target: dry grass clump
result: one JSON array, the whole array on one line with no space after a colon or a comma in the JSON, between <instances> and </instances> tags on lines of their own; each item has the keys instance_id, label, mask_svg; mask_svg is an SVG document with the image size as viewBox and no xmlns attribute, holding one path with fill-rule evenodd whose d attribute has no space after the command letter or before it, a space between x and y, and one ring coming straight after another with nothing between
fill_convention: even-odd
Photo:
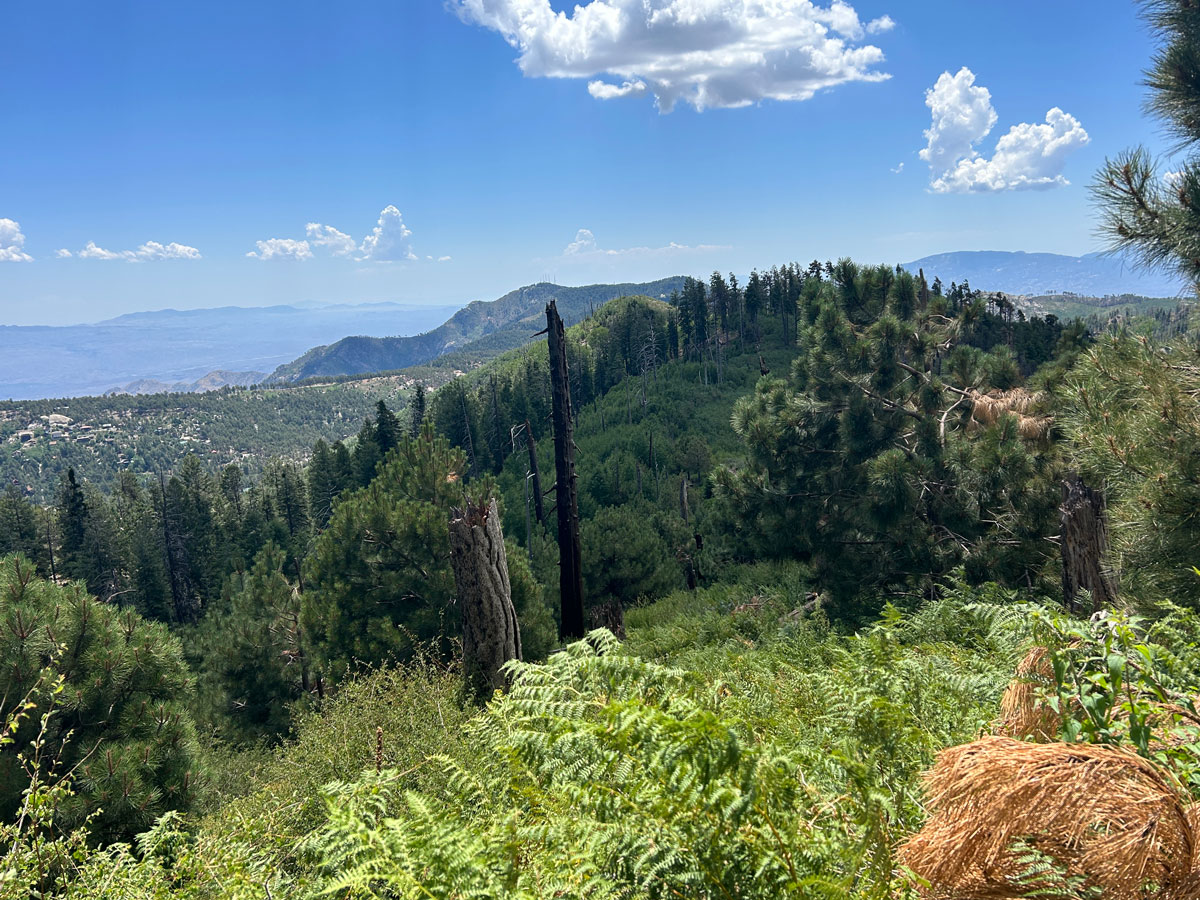
<instances>
[{"instance_id":1,"label":"dry grass clump","mask_svg":"<svg viewBox=\"0 0 1200 900\"><path fill-rule=\"evenodd\" d=\"M1042 742L1054 740L1061 731L1061 717L1041 698L1039 688L1053 684L1053 671L1047 649L1041 646L1033 646L1017 666L1014 680L1007 687L1001 701L1001 717L996 729L1003 735L1028 740Z\"/></svg>"},{"instance_id":2,"label":"dry grass clump","mask_svg":"<svg viewBox=\"0 0 1200 900\"><path fill-rule=\"evenodd\" d=\"M1043 699L1042 690L1053 685L1053 672L1049 653L1045 647L1033 646L1016 668L1014 680L1008 685L1001 700L1000 717L995 729L999 734L1023 740L1039 742L1055 741L1061 733L1062 717ZM1152 748L1174 747L1197 741L1200 734L1200 716L1181 705L1152 700L1153 710L1147 722L1155 734L1150 743ZM1113 714L1116 719L1126 719L1127 712L1118 708ZM1071 708L1073 712L1079 712L1076 702Z\"/></svg>"},{"instance_id":3,"label":"dry grass clump","mask_svg":"<svg viewBox=\"0 0 1200 900\"><path fill-rule=\"evenodd\" d=\"M1044 398L1040 393L1034 394L1022 388L1014 388L1006 391L993 391L986 393L975 390L970 391L973 407L972 416L983 425L993 424L1003 415L1009 413L1025 416Z\"/></svg>"},{"instance_id":4,"label":"dry grass clump","mask_svg":"<svg viewBox=\"0 0 1200 900\"><path fill-rule=\"evenodd\" d=\"M1009 390L984 393L973 389L969 394L972 404L971 420L978 425L986 427L995 424L1003 415L1010 414L1017 416L1019 434L1023 439L1038 442L1047 440L1054 422L1053 417L1029 414L1044 399L1042 394L1029 392L1021 387Z\"/></svg>"},{"instance_id":5,"label":"dry grass clump","mask_svg":"<svg viewBox=\"0 0 1200 900\"><path fill-rule=\"evenodd\" d=\"M1115 747L1083 744L1033 744L997 735L942 751L925 780L931 815L924 827L901 848L901 860L930 885L928 897L961 900L1003 900L1025 896L1030 886L1021 882L1028 864L1021 862L1021 845L1034 848L1069 874L1101 889L1104 900L1195 900L1199 883L1194 873L1197 816L1154 764L1135 754Z\"/></svg>"}]
</instances>

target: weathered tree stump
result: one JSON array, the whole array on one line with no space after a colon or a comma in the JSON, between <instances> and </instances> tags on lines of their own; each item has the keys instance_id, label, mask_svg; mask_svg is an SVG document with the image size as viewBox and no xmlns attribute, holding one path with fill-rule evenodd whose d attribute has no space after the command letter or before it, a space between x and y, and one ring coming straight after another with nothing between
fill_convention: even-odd
<instances>
[{"instance_id":1,"label":"weathered tree stump","mask_svg":"<svg viewBox=\"0 0 1200 900\"><path fill-rule=\"evenodd\" d=\"M1113 607L1117 598L1117 592L1106 566L1108 543L1105 501L1103 495L1087 486L1076 474L1063 483L1063 501L1061 507L1061 551L1063 567L1063 588L1064 602L1071 611L1075 613L1080 590L1089 590L1092 600L1092 612Z\"/></svg>"},{"instance_id":2,"label":"weathered tree stump","mask_svg":"<svg viewBox=\"0 0 1200 900\"><path fill-rule=\"evenodd\" d=\"M458 601L462 611L464 668L468 690L483 698L508 687L502 668L509 660L522 658L520 635L516 613L512 602L509 575L497 504L493 497L488 504L470 505L465 511L455 510L449 526L450 548Z\"/></svg>"},{"instance_id":3,"label":"weathered tree stump","mask_svg":"<svg viewBox=\"0 0 1200 900\"><path fill-rule=\"evenodd\" d=\"M556 504L560 558L560 638L564 640L581 639L585 634L577 476L575 472L575 446L573 436L573 418L564 325L557 311L555 301L551 299L546 308L549 361L550 365L556 480Z\"/></svg>"}]
</instances>

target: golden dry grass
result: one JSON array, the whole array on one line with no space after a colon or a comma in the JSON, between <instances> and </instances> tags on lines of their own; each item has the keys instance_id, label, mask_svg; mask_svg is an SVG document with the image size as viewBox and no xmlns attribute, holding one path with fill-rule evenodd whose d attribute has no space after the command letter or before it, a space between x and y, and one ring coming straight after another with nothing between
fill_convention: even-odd
<instances>
[{"instance_id":1,"label":"golden dry grass","mask_svg":"<svg viewBox=\"0 0 1200 900\"><path fill-rule=\"evenodd\" d=\"M930 885L928 897L961 900L1003 900L1021 897L1028 888L1019 883L1024 871L1017 848L1019 841L1042 852L1066 871L1101 889L1106 900L1192 900L1200 895L1195 869L1197 814L1154 764L1120 748L1082 744L1035 744L997 735L942 751L925 781L931 815L924 827L901 848L901 860Z\"/></svg>"},{"instance_id":2,"label":"golden dry grass","mask_svg":"<svg viewBox=\"0 0 1200 900\"><path fill-rule=\"evenodd\" d=\"M1042 394L1029 392L1021 387L1005 391L994 391L985 393L974 390L969 392L972 405L971 418L977 427L985 427L994 424L1004 415L1011 414L1017 417L1019 435L1027 441L1040 442L1047 440L1054 422L1054 417L1030 414L1044 399Z\"/></svg>"},{"instance_id":3,"label":"golden dry grass","mask_svg":"<svg viewBox=\"0 0 1200 900\"><path fill-rule=\"evenodd\" d=\"M1053 682L1053 672L1046 647L1033 646L1017 666L1014 680L1008 686L1001 700L1001 717L996 729L1001 735L1040 742L1054 740L1061 731L1061 717L1041 699L1039 688L1050 686Z\"/></svg>"}]
</instances>

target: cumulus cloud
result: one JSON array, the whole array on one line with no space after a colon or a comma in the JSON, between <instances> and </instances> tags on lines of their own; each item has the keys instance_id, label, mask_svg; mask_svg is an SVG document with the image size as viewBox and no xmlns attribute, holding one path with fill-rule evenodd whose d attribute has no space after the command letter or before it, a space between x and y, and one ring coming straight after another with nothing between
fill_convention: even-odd
<instances>
[{"instance_id":1,"label":"cumulus cloud","mask_svg":"<svg viewBox=\"0 0 1200 900\"><path fill-rule=\"evenodd\" d=\"M668 113L682 100L700 110L711 107L740 107L766 99L804 101L820 90L853 81L880 81L890 77L876 68L885 59L882 49L860 41L893 28L895 23L888 15L864 23L850 4L837 0L825 8L807 0L596 0L576 5L571 13L555 12L549 0L448 0L464 21L496 31L518 52L517 62L525 76L589 79L588 90L593 97L604 100L653 93L661 112Z\"/></svg>"},{"instance_id":2,"label":"cumulus cloud","mask_svg":"<svg viewBox=\"0 0 1200 900\"><path fill-rule=\"evenodd\" d=\"M273 238L256 242L257 250L248 252L247 257L265 260L276 259L283 259L304 260L313 258L311 247L307 240L298 240L282 238Z\"/></svg>"},{"instance_id":3,"label":"cumulus cloud","mask_svg":"<svg viewBox=\"0 0 1200 900\"><path fill-rule=\"evenodd\" d=\"M389 205L381 211L376 225L371 234L365 237L360 248L361 256L357 259L387 262L394 261L413 260L417 258L412 249L411 242L412 231L404 224L400 211L393 205Z\"/></svg>"},{"instance_id":4,"label":"cumulus cloud","mask_svg":"<svg viewBox=\"0 0 1200 900\"><path fill-rule=\"evenodd\" d=\"M595 238L592 232L587 229L580 229L577 233L575 240L568 245L564 251L564 255L573 255L596 250L597 246Z\"/></svg>"},{"instance_id":5,"label":"cumulus cloud","mask_svg":"<svg viewBox=\"0 0 1200 900\"><path fill-rule=\"evenodd\" d=\"M307 223L306 228L306 241L310 247L316 248L327 249L335 256L347 256L355 252L357 248L355 240L349 235L331 226L314 223Z\"/></svg>"},{"instance_id":6,"label":"cumulus cloud","mask_svg":"<svg viewBox=\"0 0 1200 900\"><path fill-rule=\"evenodd\" d=\"M18 222L7 218L0 218L0 262L27 262L32 261L32 257L23 250L25 239Z\"/></svg>"},{"instance_id":7,"label":"cumulus cloud","mask_svg":"<svg viewBox=\"0 0 1200 900\"><path fill-rule=\"evenodd\" d=\"M1047 112L1044 124L1015 124L998 140L992 158L983 157L975 148L991 131L998 120L988 89L975 84L975 74L965 66L955 76L945 71L926 93L926 103L932 114L931 127L924 132L928 144L918 155L931 166L931 190L941 193L994 192L1007 190L1042 189L1069 184L1062 174L1067 155L1091 140L1079 121L1056 106Z\"/></svg>"},{"instance_id":8,"label":"cumulus cloud","mask_svg":"<svg viewBox=\"0 0 1200 900\"><path fill-rule=\"evenodd\" d=\"M606 100L629 96L639 96L647 92L647 85L642 80L626 81L619 85L615 85L599 80L589 82L588 87L589 94L597 99Z\"/></svg>"},{"instance_id":9,"label":"cumulus cloud","mask_svg":"<svg viewBox=\"0 0 1200 900\"><path fill-rule=\"evenodd\" d=\"M672 242L662 247L634 247L619 249L604 249L599 246L593 232L587 229L579 229L575 238L563 251L562 256L570 259L591 260L618 257L653 257L731 249L727 246L702 244L691 246Z\"/></svg>"},{"instance_id":10,"label":"cumulus cloud","mask_svg":"<svg viewBox=\"0 0 1200 900\"><path fill-rule=\"evenodd\" d=\"M88 241L83 249L74 254L78 259L121 260L132 262L155 261L177 259L201 259L201 254L196 248L173 242L165 245L155 241L146 242L134 250L113 251L98 247L94 241ZM69 250L61 249L55 252L58 258L68 258L72 255Z\"/></svg>"},{"instance_id":11,"label":"cumulus cloud","mask_svg":"<svg viewBox=\"0 0 1200 900\"><path fill-rule=\"evenodd\" d=\"M390 204L379 213L376 226L360 243L350 235L332 226L313 222L306 224L304 239L273 238L256 242L257 250L249 252L245 256L266 260L275 259L309 260L319 256L352 257L357 261L371 261L384 262L418 260L411 244L412 231L404 224L402 215L396 206Z\"/></svg>"}]
</instances>

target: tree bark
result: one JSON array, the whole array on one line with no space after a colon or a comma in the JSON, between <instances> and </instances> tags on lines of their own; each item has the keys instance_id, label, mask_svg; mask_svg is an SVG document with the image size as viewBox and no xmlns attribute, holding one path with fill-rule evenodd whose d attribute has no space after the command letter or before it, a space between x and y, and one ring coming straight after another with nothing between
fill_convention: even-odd
<instances>
[{"instance_id":1,"label":"tree bark","mask_svg":"<svg viewBox=\"0 0 1200 900\"><path fill-rule=\"evenodd\" d=\"M525 425L530 472L532 476L532 483L534 499L534 510L538 524L544 526L545 516L539 466L538 462L536 445L529 421L527 418Z\"/></svg>"},{"instance_id":2,"label":"tree bark","mask_svg":"<svg viewBox=\"0 0 1200 900\"><path fill-rule=\"evenodd\" d=\"M1076 612L1079 590L1089 590L1092 600L1092 612L1112 607L1118 597L1105 561L1108 547L1105 501L1103 495L1087 486L1079 476L1073 476L1063 483L1063 502L1061 508L1061 549L1063 568L1063 587L1064 601L1071 612Z\"/></svg>"},{"instance_id":3,"label":"tree bark","mask_svg":"<svg viewBox=\"0 0 1200 900\"><path fill-rule=\"evenodd\" d=\"M580 639L585 635L577 477L574 462L573 420L571 407L569 371L567 362L564 325L557 311L555 301L551 300L546 308L554 435L556 479L556 505L560 559L560 639Z\"/></svg>"},{"instance_id":4,"label":"tree bark","mask_svg":"<svg viewBox=\"0 0 1200 900\"><path fill-rule=\"evenodd\" d=\"M486 505L470 506L465 510L455 510L449 526L450 548L458 601L462 611L464 668L468 690L484 700L494 692L509 687L501 667L511 659L521 660L521 645L517 616L512 602L509 575L498 508L494 498Z\"/></svg>"},{"instance_id":5,"label":"tree bark","mask_svg":"<svg viewBox=\"0 0 1200 900\"><path fill-rule=\"evenodd\" d=\"M590 626L595 629L604 628L608 630L620 640L625 640L626 634L622 602L615 597L602 603L594 605L589 612Z\"/></svg>"}]
</instances>

